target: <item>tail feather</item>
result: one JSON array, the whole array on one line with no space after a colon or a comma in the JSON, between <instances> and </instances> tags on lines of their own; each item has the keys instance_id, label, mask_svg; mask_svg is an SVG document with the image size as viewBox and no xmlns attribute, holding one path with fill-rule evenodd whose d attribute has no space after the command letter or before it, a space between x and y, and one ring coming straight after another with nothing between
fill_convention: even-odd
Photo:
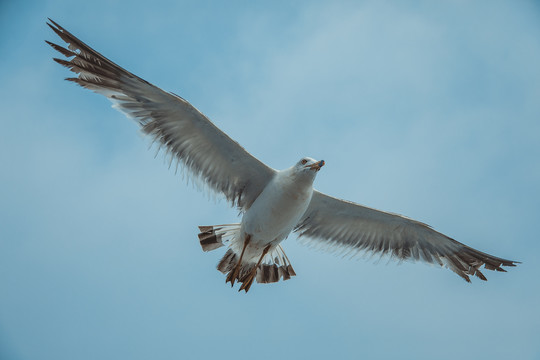
<instances>
[{"instance_id":1,"label":"tail feather","mask_svg":"<svg viewBox=\"0 0 540 360\"><path fill-rule=\"evenodd\" d=\"M214 250L223 246L222 237L221 235L216 235L212 227L200 227L201 231L198 235L202 249L202 250L206 252ZM203 228L206 229L207 230L203 230Z\"/></svg>"},{"instance_id":2,"label":"tail feather","mask_svg":"<svg viewBox=\"0 0 540 360\"><path fill-rule=\"evenodd\" d=\"M268 264L262 264L259 268L256 279L258 283L271 283L278 282L280 278L280 273L277 265L275 264L270 265Z\"/></svg>"},{"instance_id":3,"label":"tail feather","mask_svg":"<svg viewBox=\"0 0 540 360\"><path fill-rule=\"evenodd\" d=\"M278 245L274 250L265 257L263 262L258 266L255 279L257 283L265 284L277 282L281 280L288 280L293 276L297 276L293 268L285 254L282 248ZM238 262L239 256L231 249L229 249L217 265L217 269L221 272L228 275L232 271ZM249 275L256 263L249 261L243 262L237 276L234 280L242 284L247 280Z\"/></svg>"},{"instance_id":4,"label":"tail feather","mask_svg":"<svg viewBox=\"0 0 540 360\"><path fill-rule=\"evenodd\" d=\"M224 242L229 242L236 234L240 228L240 224L228 224L226 225L204 226L199 226L200 233L198 235L199 240L203 251L208 252L219 248L225 245Z\"/></svg>"},{"instance_id":5,"label":"tail feather","mask_svg":"<svg viewBox=\"0 0 540 360\"><path fill-rule=\"evenodd\" d=\"M217 269L221 272L225 274L227 274L231 271L232 271L237 262L238 258L234 252L230 249L225 253L225 254L218 264Z\"/></svg>"},{"instance_id":6,"label":"tail feather","mask_svg":"<svg viewBox=\"0 0 540 360\"><path fill-rule=\"evenodd\" d=\"M226 225L199 226L200 232L198 236L203 252L211 251L226 245L230 246L217 265L217 269L224 274L229 275L234 269L237 264L240 257L238 250L239 246L235 246L239 237L240 224L230 224ZM257 268L255 278L256 282L261 284L274 283L283 280L288 280L296 274L281 246L277 245L276 247L269 251ZM242 284L253 281L249 276L251 272L257 264L257 260L262 254L256 256L242 259L242 263L234 281ZM245 286L246 293L250 286Z\"/></svg>"}]
</instances>

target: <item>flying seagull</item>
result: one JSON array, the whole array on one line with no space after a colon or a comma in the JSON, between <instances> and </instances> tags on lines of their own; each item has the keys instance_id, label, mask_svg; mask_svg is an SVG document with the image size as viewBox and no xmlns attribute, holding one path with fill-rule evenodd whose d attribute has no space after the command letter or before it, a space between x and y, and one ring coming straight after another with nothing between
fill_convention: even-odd
<instances>
[{"instance_id":1,"label":"flying seagull","mask_svg":"<svg viewBox=\"0 0 540 360\"><path fill-rule=\"evenodd\" d=\"M473 274L482 280L487 279L480 270L483 265L487 270L506 271L500 266L515 266L518 262L500 258L478 251L434 230L428 225L400 215L380 211L324 194L312 188L315 177L324 165L324 161L305 157L289 168L277 171L258 160L218 128L204 115L180 96L164 91L122 68L91 48L55 22L49 19L51 29L67 44L67 48L45 41L67 59L53 59L77 75L66 79L109 98L117 109L136 121L144 132L162 147L197 179L225 197L231 205L239 208L242 218L240 223L199 227L199 240L203 251L210 251L227 245L228 249L218 265L218 270L227 275L226 282L242 284L238 290L248 292L254 280L260 283L272 283L289 279L296 274L280 243L293 231L310 242L323 243L334 249L349 250L354 254L365 252L387 255L398 260L421 260L449 268L468 282Z\"/></svg>"}]
</instances>

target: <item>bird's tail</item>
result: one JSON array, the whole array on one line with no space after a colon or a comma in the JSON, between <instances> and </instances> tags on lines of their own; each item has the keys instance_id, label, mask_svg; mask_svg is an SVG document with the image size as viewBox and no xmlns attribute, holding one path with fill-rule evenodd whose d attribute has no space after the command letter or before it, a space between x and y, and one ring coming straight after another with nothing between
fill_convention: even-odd
<instances>
[{"instance_id":1,"label":"bird's tail","mask_svg":"<svg viewBox=\"0 0 540 360\"><path fill-rule=\"evenodd\" d=\"M230 247L218 264L217 269L221 272L227 275L227 280L233 284L237 281L243 284L240 290L248 291L254 279L258 283L271 283L278 282L280 279L287 280L296 274L285 253L280 245L273 247L266 253L253 253L250 249L241 256L243 243L239 242L240 224L228 224L224 225L199 226L200 233L198 235L202 249L206 252L217 249L225 245Z\"/></svg>"},{"instance_id":2,"label":"bird's tail","mask_svg":"<svg viewBox=\"0 0 540 360\"><path fill-rule=\"evenodd\" d=\"M206 252L214 250L223 246L237 236L239 232L240 228L240 224L224 224L226 225L199 226L199 230L201 231L198 235L202 249L202 250Z\"/></svg>"},{"instance_id":3,"label":"bird's tail","mask_svg":"<svg viewBox=\"0 0 540 360\"><path fill-rule=\"evenodd\" d=\"M228 249L228 250L218 264L217 269L221 272L228 275L227 277L228 281L233 280L242 283L248 281L249 285L240 288L248 291L253 279L258 283L272 283L277 282L281 279L288 280L293 276L297 276L289 260L279 244L274 249L264 256L261 262L258 265L254 258L243 260L239 266L239 270L235 272L234 270L239 261L239 256L233 248ZM255 270L253 278L249 276ZM230 278L232 273L234 278ZM257 266L256 270L253 269Z\"/></svg>"}]
</instances>

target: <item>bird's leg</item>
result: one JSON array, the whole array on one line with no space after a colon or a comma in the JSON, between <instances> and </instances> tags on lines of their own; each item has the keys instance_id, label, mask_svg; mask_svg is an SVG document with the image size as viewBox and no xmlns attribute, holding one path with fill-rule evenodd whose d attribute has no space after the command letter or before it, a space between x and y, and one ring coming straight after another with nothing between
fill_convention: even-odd
<instances>
[{"instance_id":1,"label":"bird's leg","mask_svg":"<svg viewBox=\"0 0 540 360\"><path fill-rule=\"evenodd\" d=\"M234 283L238 275L240 269L243 256L248 244L249 244L251 237L251 235L247 235L244 241L243 249L242 250L238 261L233 270L230 271L227 277L226 282L226 283L230 281L231 283L231 287L234 286Z\"/></svg>"},{"instance_id":2,"label":"bird's leg","mask_svg":"<svg viewBox=\"0 0 540 360\"><path fill-rule=\"evenodd\" d=\"M268 252L270 248L271 244L270 244L264 248L262 254L254 268L252 269L250 273L246 279L242 284L239 290L239 291L243 290L247 293L249 290L252 284L257 272L258 268L264 257Z\"/></svg>"}]
</instances>

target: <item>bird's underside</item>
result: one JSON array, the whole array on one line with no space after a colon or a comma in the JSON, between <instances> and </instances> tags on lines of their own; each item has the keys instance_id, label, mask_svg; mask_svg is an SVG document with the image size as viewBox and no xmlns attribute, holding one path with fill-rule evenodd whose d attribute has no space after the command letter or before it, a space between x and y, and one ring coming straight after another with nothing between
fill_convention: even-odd
<instances>
[{"instance_id":1,"label":"bird's underside","mask_svg":"<svg viewBox=\"0 0 540 360\"><path fill-rule=\"evenodd\" d=\"M56 23L51 20L49 26L67 44L67 48L46 41L66 59L53 59L76 75L66 79L106 97L113 102L113 106L137 122L143 133L148 135L195 178L213 191L221 194L245 215L272 181L285 171L304 171L308 167L322 166L323 162L313 162L307 157L289 169L278 171L262 163L224 133L187 101L176 95L166 92L122 68L94 50ZM515 266L518 262L499 258L476 250L434 230L426 224L398 215L373 209L351 202L334 198L312 189L312 193L307 208L302 210L294 227L294 231L309 243L325 244L328 249L348 251L353 254L367 252L389 256L398 260L419 260L447 267L470 283L470 275L486 280L480 269L505 271L501 266ZM218 265L220 271L227 274L227 281L242 283L241 288L247 292L253 282L269 283L288 279L296 274L279 243L256 247L257 254L250 254L250 237L230 236L240 225L236 225L200 227L199 240L204 251L214 250L226 244L229 248Z\"/></svg>"},{"instance_id":2,"label":"bird's underside","mask_svg":"<svg viewBox=\"0 0 540 360\"><path fill-rule=\"evenodd\" d=\"M250 245L250 238L244 238L243 242L239 236L240 232L240 224L226 224L228 225L204 226L199 226L200 232L198 236L202 248L205 252L217 249L225 245L229 245L229 248L218 264L217 269L222 273L227 275L226 282L230 282L232 287L236 281L241 284L239 291L244 290L248 292L254 280L259 283L274 283L280 280L288 280L296 274L287 256L279 244L275 246L270 245L262 246L262 251L250 254L246 254L246 250ZM242 245L242 249L236 248L230 242L236 242Z\"/></svg>"}]
</instances>

